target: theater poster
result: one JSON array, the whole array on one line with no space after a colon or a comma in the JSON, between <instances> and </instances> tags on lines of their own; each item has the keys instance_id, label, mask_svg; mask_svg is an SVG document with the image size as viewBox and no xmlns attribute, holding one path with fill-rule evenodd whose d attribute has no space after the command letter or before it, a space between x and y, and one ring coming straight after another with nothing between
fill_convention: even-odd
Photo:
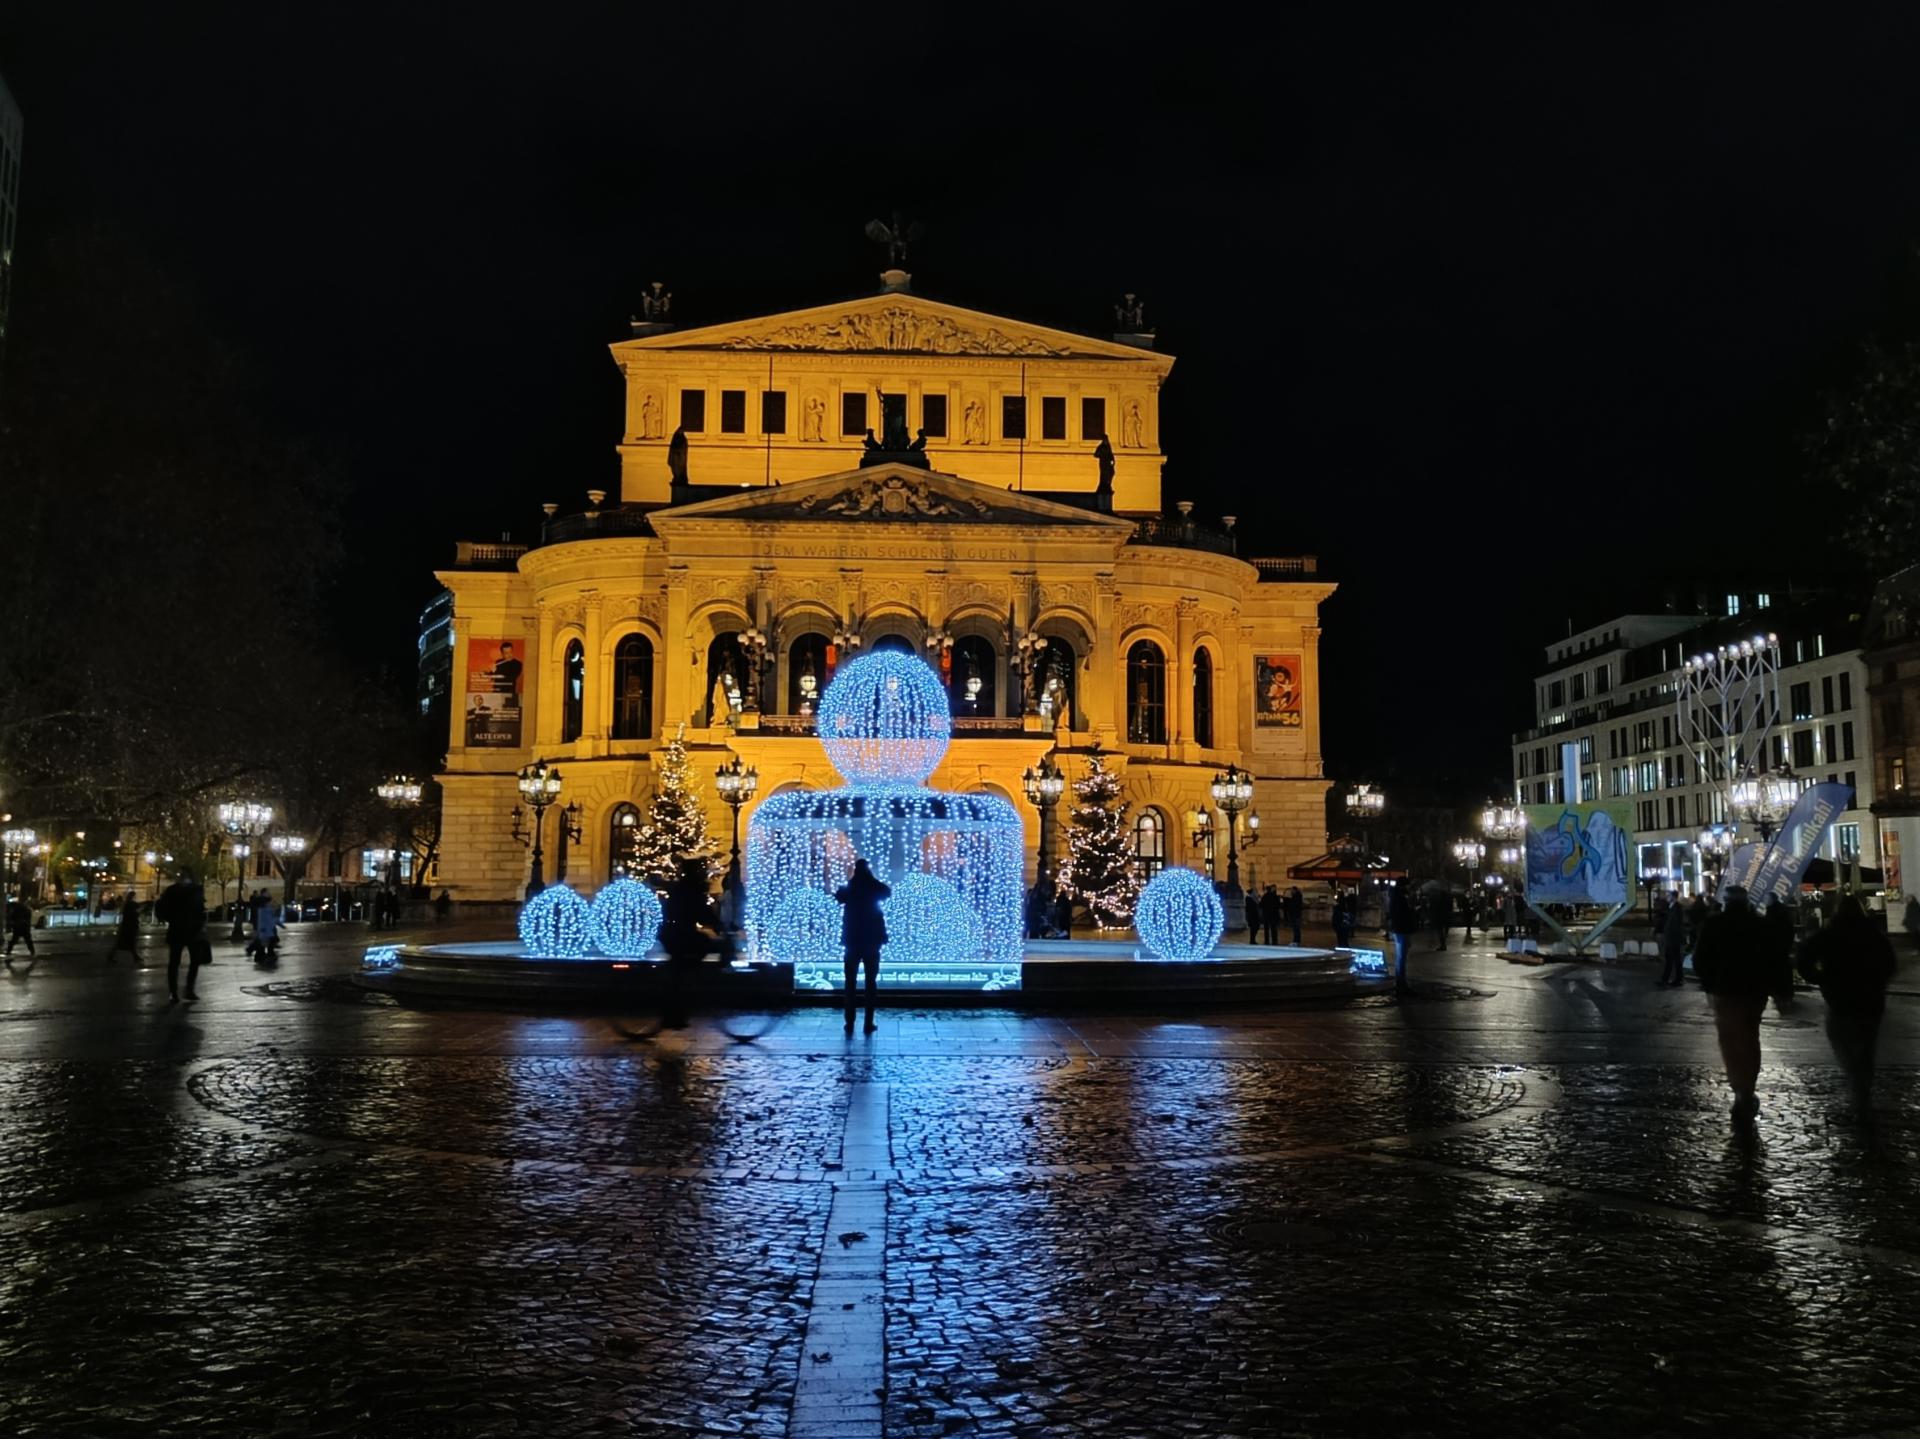
<instances>
[{"instance_id":1,"label":"theater poster","mask_svg":"<svg viewBox=\"0 0 1920 1439\"><path fill-rule=\"evenodd\" d=\"M465 744L471 748L518 748L522 745L523 637L473 637L468 644L465 704Z\"/></svg>"},{"instance_id":2,"label":"theater poster","mask_svg":"<svg viewBox=\"0 0 1920 1439\"><path fill-rule=\"evenodd\" d=\"M1260 728L1299 728L1302 723L1302 705L1301 656L1295 653L1259 656L1255 657L1255 723Z\"/></svg>"}]
</instances>

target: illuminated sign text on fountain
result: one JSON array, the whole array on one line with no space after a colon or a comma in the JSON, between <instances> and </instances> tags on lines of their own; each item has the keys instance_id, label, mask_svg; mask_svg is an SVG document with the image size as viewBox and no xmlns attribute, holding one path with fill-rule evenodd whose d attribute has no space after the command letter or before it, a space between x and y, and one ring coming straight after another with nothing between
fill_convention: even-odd
<instances>
[{"instance_id":1,"label":"illuminated sign text on fountain","mask_svg":"<svg viewBox=\"0 0 1920 1439\"><path fill-rule=\"evenodd\" d=\"M860 856L894 892L883 908L889 933L878 977L881 987L1018 988L1024 938L1022 906L1023 826L1011 802L1001 796L938 791L923 784L945 755L951 731L948 695L930 666L913 656L877 651L842 665L818 705L818 734L845 787L775 794L760 804L750 821L745 857L747 949L757 959L794 964L796 988L825 990L842 983L841 906L832 898Z\"/></svg>"}]
</instances>

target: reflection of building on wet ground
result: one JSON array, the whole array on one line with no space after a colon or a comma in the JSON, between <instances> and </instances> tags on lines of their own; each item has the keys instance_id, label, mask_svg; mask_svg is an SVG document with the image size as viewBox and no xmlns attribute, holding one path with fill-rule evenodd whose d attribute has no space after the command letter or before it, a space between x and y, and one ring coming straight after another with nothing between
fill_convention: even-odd
<instances>
[{"instance_id":1,"label":"reflection of building on wet ground","mask_svg":"<svg viewBox=\"0 0 1920 1439\"><path fill-rule=\"evenodd\" d=\"M1097 746L1123 774L1141 865L1225 863L1224 815L1212 812L1209 781L1230 762L1255 775L1258 846L1242 859L1273 875L1324 848L1317 607L1332 591L1312 556L1245 557L1231 519L1204 525L1160 492L1159 390L1175 364L1143 335L1095 339L957 308L891 288L878 296L689 331L650 321L612 349L627 389L619 491L586 495L558 486L526 498L553 503L537 545L463 543L442 578L453 599L441 879L460 898L509 900L523 891L528 855L508 831L517 771L536 757L561 763L567 801L581 804L583 838L568 858L567 879L587 888L605 881L648 808L661 741L683 730L718 834L731 823L705 776L735 753L759 771L759 796L837 783L813 734L813 709L836 664L854 648L897 647L932 659L948 684L955 740L932 785L1006 796L1024 817L1031 874L1040 830L1020 777L1050 751L1072 779ZM521 665L502 680L503 644Z\"/></svg>"}]
</instances>

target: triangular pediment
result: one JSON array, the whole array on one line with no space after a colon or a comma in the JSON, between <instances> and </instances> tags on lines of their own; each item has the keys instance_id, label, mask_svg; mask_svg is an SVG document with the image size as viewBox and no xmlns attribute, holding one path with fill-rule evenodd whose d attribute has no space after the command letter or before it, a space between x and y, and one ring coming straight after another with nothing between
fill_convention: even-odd
<instances>
[{"instance_id":1,"label":"triangular pediment","mask_svg":"<svg viewBox=\"0 0 1920 1439\"><path fill-rule=\"evenodd\" d=\"M959 476L892 462L786 484L754 488L733 494L653 511L649 519L656 531L666 536L677 526L713 521L753 523L801 522L993 525L1109 531L1123 537L1135 528L1130 520L969 480Z\"/></svg>"},{"instance_id":2,"label":"triangular pediment","mask_svg":"<svg viewBox=\"0 0 1920 1439\"><path fill-rule=\"evenodd\" d=\"M614 356L646 351L708 350L776 353L921 354L1021 358L1077 358L1123 362L1166 372L1173 358L1153 351L944 304L904 292L889 292L807 309L689 330L675 330L613 344Z\"/></svg>"}]
</instances>

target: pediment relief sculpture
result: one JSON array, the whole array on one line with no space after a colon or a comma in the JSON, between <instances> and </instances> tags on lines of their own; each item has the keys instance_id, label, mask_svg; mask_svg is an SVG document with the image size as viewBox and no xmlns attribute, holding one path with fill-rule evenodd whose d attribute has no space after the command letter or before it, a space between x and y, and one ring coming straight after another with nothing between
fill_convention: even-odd
<instances>
[{"instance_id":1,"label":"pediment relief sculpture","mask_svg":"<svg viewBox=\"0 0 1920 1439\"><path fill-rule=\"evenodd\" d=\"M718 341L717 349L824 351L911 352L942 354L1066 356L1074 352L1031 335L1015 334L991 326L978 329L962 325L947 317L923 313L903 305L878 310L856 311L823 322L791 324L760 333L741 335Z\"/></svg>"}]
</instances>

